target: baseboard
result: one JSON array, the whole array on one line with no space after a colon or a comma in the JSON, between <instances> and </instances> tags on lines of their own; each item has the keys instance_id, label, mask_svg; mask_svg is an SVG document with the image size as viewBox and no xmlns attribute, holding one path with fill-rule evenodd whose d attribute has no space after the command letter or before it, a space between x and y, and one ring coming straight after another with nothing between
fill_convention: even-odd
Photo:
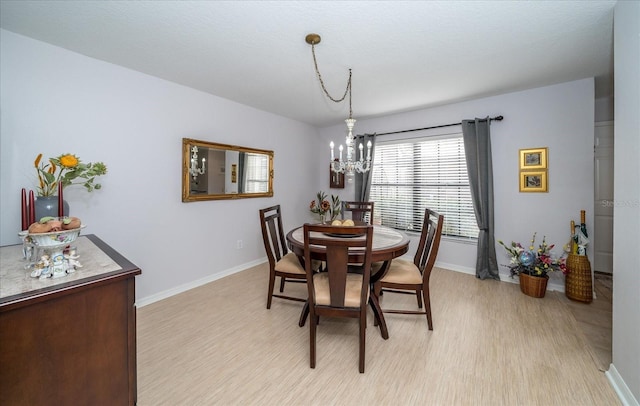
<instances>
[{"instance_id":1,"label":"baseboard","mask_svg":"<svg viewBox=\"0 0 640 406\"><path fill-rule=\"evenodd\" d=\"M261 259L255 260L208 276L167 290L138 300L135 303L136 307L142 307L170 297L175 295L203 285L227 276L237 273L266 262L266 257ZM440 262L436 262L436 267L467 274L475 275L475 268L471 268L449 263ZM550 291L555 291L564 292L564 285L558 284L554 282L549 282L547 289ZM514 283L518 283L518 279L510 277L508 273L500 273L500 280L504 282Z\"/></svg>"},{"instance_id":2,"label":"baseboard","mask_svg":"<svg viewBox=\"0 0 640 406\"><path fill-rule=\"evenodd\" d=\"M225 270L216 273L194 281L178 286L138 300L135 302L135 306L139 308L187 291L225 277L245 270L264 263L268 260L265 256L264 258L256 260Z\"/></svg>"},{"instance_id":3,"label":"baseboard","mask_svg":"<svg viewBox=\"0 0 640 406\"><path fill-rule=\"evenodd\" d=\"M456 264L447 263L436 261L435 265L434 266L436 267L454 271L467 274L474 275L475 275L475 268L464 267ZM409 260L412 261L412 259Z\"/></svg>"},{"instance_id":4,"label":"baseboard","mask_svg":"<svg viewBox=\"0 0 640 406\"><path fill-rule=\"evenodd\" d=\"M640 406L639 402L634 396L631 391L622 378L613 364L611 364L609 370L605 372L605 374L609 381L619 398L621 402L624 406Z\"/></svg>"},{"instance_id":5,"label":"baseboard","mask_svg":"<svg viewBox=\"0 0 640 406\"><path fill-rule=\"evenodd\" d=\"M472 275L476 274L475 268L463 267L459 265L447 263L440 262L436 261L436 267L454 271ZM558 291L564 294L565 290L565 287L563 283L559 283L550 280L547 286L547 290L552 291ZM500 280L504 282L514 283L518 284L519 280L517 277L511 278L509 273L499 273Z\"/></svg>"}]
</instances>

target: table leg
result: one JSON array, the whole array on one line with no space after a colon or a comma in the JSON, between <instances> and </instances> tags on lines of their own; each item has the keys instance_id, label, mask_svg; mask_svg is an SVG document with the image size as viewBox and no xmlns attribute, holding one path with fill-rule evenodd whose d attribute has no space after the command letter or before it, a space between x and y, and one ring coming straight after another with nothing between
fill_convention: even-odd
<instances>
[{"instance_id":1,"label":"table leg","mask_svg":"<svg viewBox=\"0 0 640 406\"><path fill-rule=\"evenodd\" d=\"M369 299L369 303L374 313L374 317L379 321L379 325L382 338L386 340L389 338L388 332L385 319L382 311L380 307L377 299L375 295L371 294Z\"/></svg>"},{"instance_id":2,"label":"table leg","mask_svg":"<svg viewBox=\"0 0 640 406\"><path fill-rule=\"evenodd\" d=\"M303 327L305 325L307 317L308 317L309 313L309 302L307 301L305 301L300 317L299 323L299 327Z\"/></svg>"}]
</instances>

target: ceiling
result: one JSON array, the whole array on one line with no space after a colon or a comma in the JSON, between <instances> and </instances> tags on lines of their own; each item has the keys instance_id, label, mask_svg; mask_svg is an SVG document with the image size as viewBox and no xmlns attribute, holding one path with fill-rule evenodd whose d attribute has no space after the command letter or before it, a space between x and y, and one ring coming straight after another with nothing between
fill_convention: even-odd
<instances>
[{"instance_id":1,"label":"ceiling","mask_svg":"<svg viewBox=\"0 0 640 406\"><path fill-rule=\"evenodd\" d=\"M353 72L352 100L354 118L358 119L435 106L590 77L596 77L596 98L611 96L613 89L613 0L568 1L23 1L1 1L0 12L1 28L88 56L161 78L266 111L318 126L338 124L348 116L348 103L332 103L324 95L314 71L311 47L304 40L307 33L319 33L323 39L315 48L321 75L331 96L339 99L345 91L349 67Z\"/></svg>"}]
</instances>

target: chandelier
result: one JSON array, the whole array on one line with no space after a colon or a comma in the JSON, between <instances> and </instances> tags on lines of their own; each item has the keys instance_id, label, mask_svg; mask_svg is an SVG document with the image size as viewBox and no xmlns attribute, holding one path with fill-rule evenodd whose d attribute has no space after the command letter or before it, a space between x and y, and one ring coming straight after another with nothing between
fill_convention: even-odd
<instances>
[{"instance_id":1,"label":"chandelier","mask_svg":"<svg viewBox=\"0 0 640 406\"><path fill-rule=\"evenodd\" d=\"M198 147L194 145L191 150L192 154L191 159L191 165L188 172L192 175L194 181L198 177L196 176L204 174L206 170L205 163L205 157L202 158L202 164L198 169Z\"/></svg>"},{"instance_id":2,"label":"chandelier","mask_svg":"<svg viewBox=\"0 0 640 406\"><path fill-rule=\"evenodd\" d=\"M356 156L355 141L353 134L353 128L356 120L352 118L351 90L352 88L352 72L349 68L349 75L345 91L343 95L340 99L333 98L326 89L321 75L319 71L315 54L315 45L321 41L321 37L317 34L312 33L305 36L305 41L311 45L315 70L323 91L326 96L333 102L338 103L343 102L348 94L349 98L349 116L345 121L347 126L346 145L346 161L343 157L344 146L339 145L339 157L335 158L335 145L332 140L330 144L331 155L330 164L331 170L337 173L344 173L348 176L350 181L356 172L361 173L369 171L371 167L371 142L367 142L367 155L364 159L363 143L358 144L359 156Z\"/></svg>"}]
</instances>

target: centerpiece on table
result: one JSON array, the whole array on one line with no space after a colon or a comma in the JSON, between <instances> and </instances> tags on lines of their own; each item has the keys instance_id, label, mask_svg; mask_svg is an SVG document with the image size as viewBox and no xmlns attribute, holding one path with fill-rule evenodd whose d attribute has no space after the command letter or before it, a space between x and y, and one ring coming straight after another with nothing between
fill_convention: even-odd
<instances>
[{"instance_id":1,"label":"centerpiece on table","mask_svg":"<svg viewBox=\"0 0 640 406\"><path fill-rule=\"evenodd\" d=\"M107 174L107 168L105 164L101 162L91 163L84 163L74 154L66 153L54 158L49 158L48 162L42 162L42 154L38 155L34 162L38 178L37 197L35 205L35 221L39 221L42 217L54 217L58 216L58 203L56 196L60 184L62 188L73 185L81 185L85 187L88 192L101 188L101 184L96 182L96 177ZM68 205L64 201L64 215L68 215L69 210Z\"/></svg>"},{"instance_id":2,"label":"centerpiece on table","mask_svg":"<svg viewBox=\"0 0 640 406\"><path fill-rule=\"evenodd\" d=\"M544 297L550 272L559 271L567 274L566 259L563 255L557 259L553 254L551 250L555 247L546 243L546 237L543 237L542 242L536 250L535 245L536 233L534 233L528 249L524 247L519 243L512 241L510 246L505 245L500 239L498 243L503 246L511 258L509 265L505 265L510 268L510 277L519 276L521 291L526 295L539 298Z\"/></svg>"},{"instance_id":3,"label":"centerpiece on table","mask_svg":"<svg viewBox=\"0 0 640 406\"><path fill-rule=\"evenodd\" d=\"M331 195L331 202L329 201L326 192L321 191L316 194L316 200L312 200L310 204L310 211L318 216L320 223L324 224L327 220L326 219L326 215L329 214L330 219L329 223L336 219L336 218L341 212L341 204L339 196Z\"/></svg>"}]
</instances>

